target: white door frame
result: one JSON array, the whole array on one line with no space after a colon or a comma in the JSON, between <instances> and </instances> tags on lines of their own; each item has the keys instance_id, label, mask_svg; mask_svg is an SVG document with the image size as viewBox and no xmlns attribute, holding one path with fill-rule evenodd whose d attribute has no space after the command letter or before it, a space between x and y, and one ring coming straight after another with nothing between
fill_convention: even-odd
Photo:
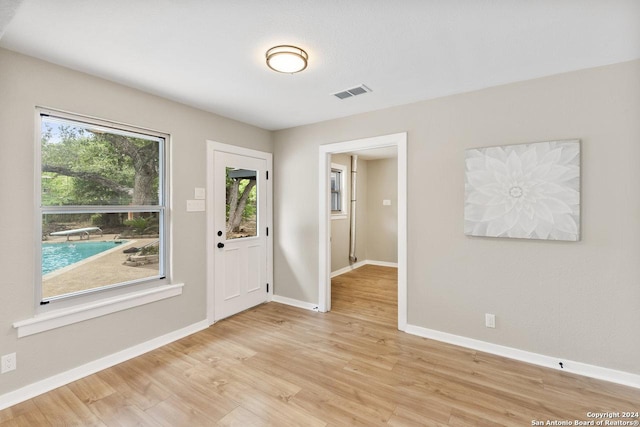
<instances>
[{"instance_id":1,"label":"white door frame","mask_svg":"<svg viewBox=\"0 0 640 427\"><path fill-rule=\"evenodd\" d=\"M320 155L319 161L319 311L326 312L331 309L331 289L330 270L331 266L330 241L330 195L328 190L330 183L330 154L342 153L393 146L397 147L398 195L398 330L405 331L407 324L407 132L381 136L328 144L319 146Z\"/></svg>"},{"instance_id":2,"label":"white door frame","mask_svg":"<svg viewBox=\"0 0 640 427\"><path fill-rule=\"evenodd\" d=\"M273 211L272 194L272 153L264 152L214 141L206 140L207 147L206 196L207 225L206 229L207 287L206 305L207 309L207 320L210 325L214 323L215 315L214 297L215 293L214 247L215 243L215 212L214 208L215 196L214 180L215 170L214 153L218 151L266 160L269 177L266 181L266 201L267 205L266 220L266 226L269 230L266 240L267 269L266 276L269 287L267 295L267 301L271 301L273 296L273 226L272 215Z\"/></svg>"}]
</instances>

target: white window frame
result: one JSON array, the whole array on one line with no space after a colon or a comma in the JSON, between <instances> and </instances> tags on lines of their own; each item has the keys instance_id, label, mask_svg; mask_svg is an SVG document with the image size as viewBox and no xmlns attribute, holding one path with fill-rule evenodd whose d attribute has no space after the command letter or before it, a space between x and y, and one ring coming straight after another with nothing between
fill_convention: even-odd
<instances>
[{"instance_id":1,"label":"white window frame","mask_svg":"<svg viewBox=\"0 0 640 427\"><path fill-rule=\"evenodd\" d=\"M183 283L172 284L170 279L171 249L169 237L171 233L170 226L170 163L169 158L170 134L110 121L37 106L35 113L35 187L35 207L34 211L35 239L35 285L34 317L13 323L20 337L25 336L141 305L182 294ZM41 251L42 215L44 211L41 207L41 115L47 115L75 121L127 131L131 131L164 138L161 156L162 165L160 178L163 194L162 199L163 211L160 238L160 243L164 248L164 255L161 260L164 272L163 276L120 285L103 287L84 293L71 295L67 297L50 299L48 303L42 304Z\"/></svg>"},{"instance_id":2,"label":"white window frame","mask_svg":"<svg viewBox=\"0 0 640 427\"><path fill-rule=\"evenodd\" d=\"M331 163L331 172L336 171L340 172L340 185L341 211L335 211L331 210L331 220L347 219L348 215L348 199L347 176L348 170L346 165L339 164L335 163ZM331 192L331 189L328 190Z\"/></svg>"}]
</instances>

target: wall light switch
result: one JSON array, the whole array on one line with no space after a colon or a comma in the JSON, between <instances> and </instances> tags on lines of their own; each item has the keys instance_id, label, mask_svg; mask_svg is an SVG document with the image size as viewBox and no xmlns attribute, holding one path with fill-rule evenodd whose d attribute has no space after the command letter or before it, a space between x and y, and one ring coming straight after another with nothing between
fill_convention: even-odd
<instances>
[{"instance_id":1,"label":"wall light switch","mask_svg":"<svg viewBox=\"0 0 640 427\"><path fill-rule=\"evenodd\" d=\"M390 206L391 204L391 200L385 199L383 201L383 206Z\"/></svg>"},{"instance_id":2,"label":"wall light switch","mask_svg":"<svg viewBox=\"0 0 640 427\"><path fill-rule=\"evenodd\" d=\"M495 316L494 314L486 313L485 316L485 326L488 328L494 328L496 327L496 323Z\"/></svg>"},{"instance_id":3,"label":"wall light switch","mask_svg":"<svg viewBox=\"0 0 640 427\"><path fill-rule=\"evenodd\" d=\"M196 187L194 191L194 198L198 200L202 200L205 199L206 193L206 192L205 188Z\"/></svg>"},{"instance_id":4,"label":"wall light switch","mask_svg":"<svg viewBox=\"0 0 640 427\"><path fill-rule=\"evenodd\" d=\"M196 212L205 211L205 201L203 200L187 200L187 212Z\"/></svg>"}]
</instances>

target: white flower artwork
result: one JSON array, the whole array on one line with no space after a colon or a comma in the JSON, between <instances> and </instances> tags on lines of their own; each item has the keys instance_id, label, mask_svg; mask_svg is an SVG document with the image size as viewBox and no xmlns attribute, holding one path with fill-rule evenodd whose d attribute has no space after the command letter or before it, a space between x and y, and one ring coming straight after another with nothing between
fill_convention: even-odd
<instances>
[{"instance_id":1,"label":"white flower artwork","mask_svg":"<svg viewBox=\"0 0 640 427\"><path fill-rule=\"evenodd\" d=\"M471 149L465 150L465 235L476 236L578 241L580 237L580 140L563 140L535 143Z\"/></svg>"}]
</instances>

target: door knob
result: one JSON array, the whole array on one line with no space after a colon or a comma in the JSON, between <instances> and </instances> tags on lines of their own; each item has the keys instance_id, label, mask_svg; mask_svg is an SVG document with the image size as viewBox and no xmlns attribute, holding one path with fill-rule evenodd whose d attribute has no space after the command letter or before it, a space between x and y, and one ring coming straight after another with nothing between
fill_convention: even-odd
<instances>
[{"instance_id":1,"label":"door knob","mask_svg":"<svg viewBox=\"0 0 640 427\"><path fill-rule=\"evenodd\" d=\"M220 248L224 248L225 244L224 246L224 243L220 242L218 244L217 242L217 247Z\"/></svg>"}]
</instances>

